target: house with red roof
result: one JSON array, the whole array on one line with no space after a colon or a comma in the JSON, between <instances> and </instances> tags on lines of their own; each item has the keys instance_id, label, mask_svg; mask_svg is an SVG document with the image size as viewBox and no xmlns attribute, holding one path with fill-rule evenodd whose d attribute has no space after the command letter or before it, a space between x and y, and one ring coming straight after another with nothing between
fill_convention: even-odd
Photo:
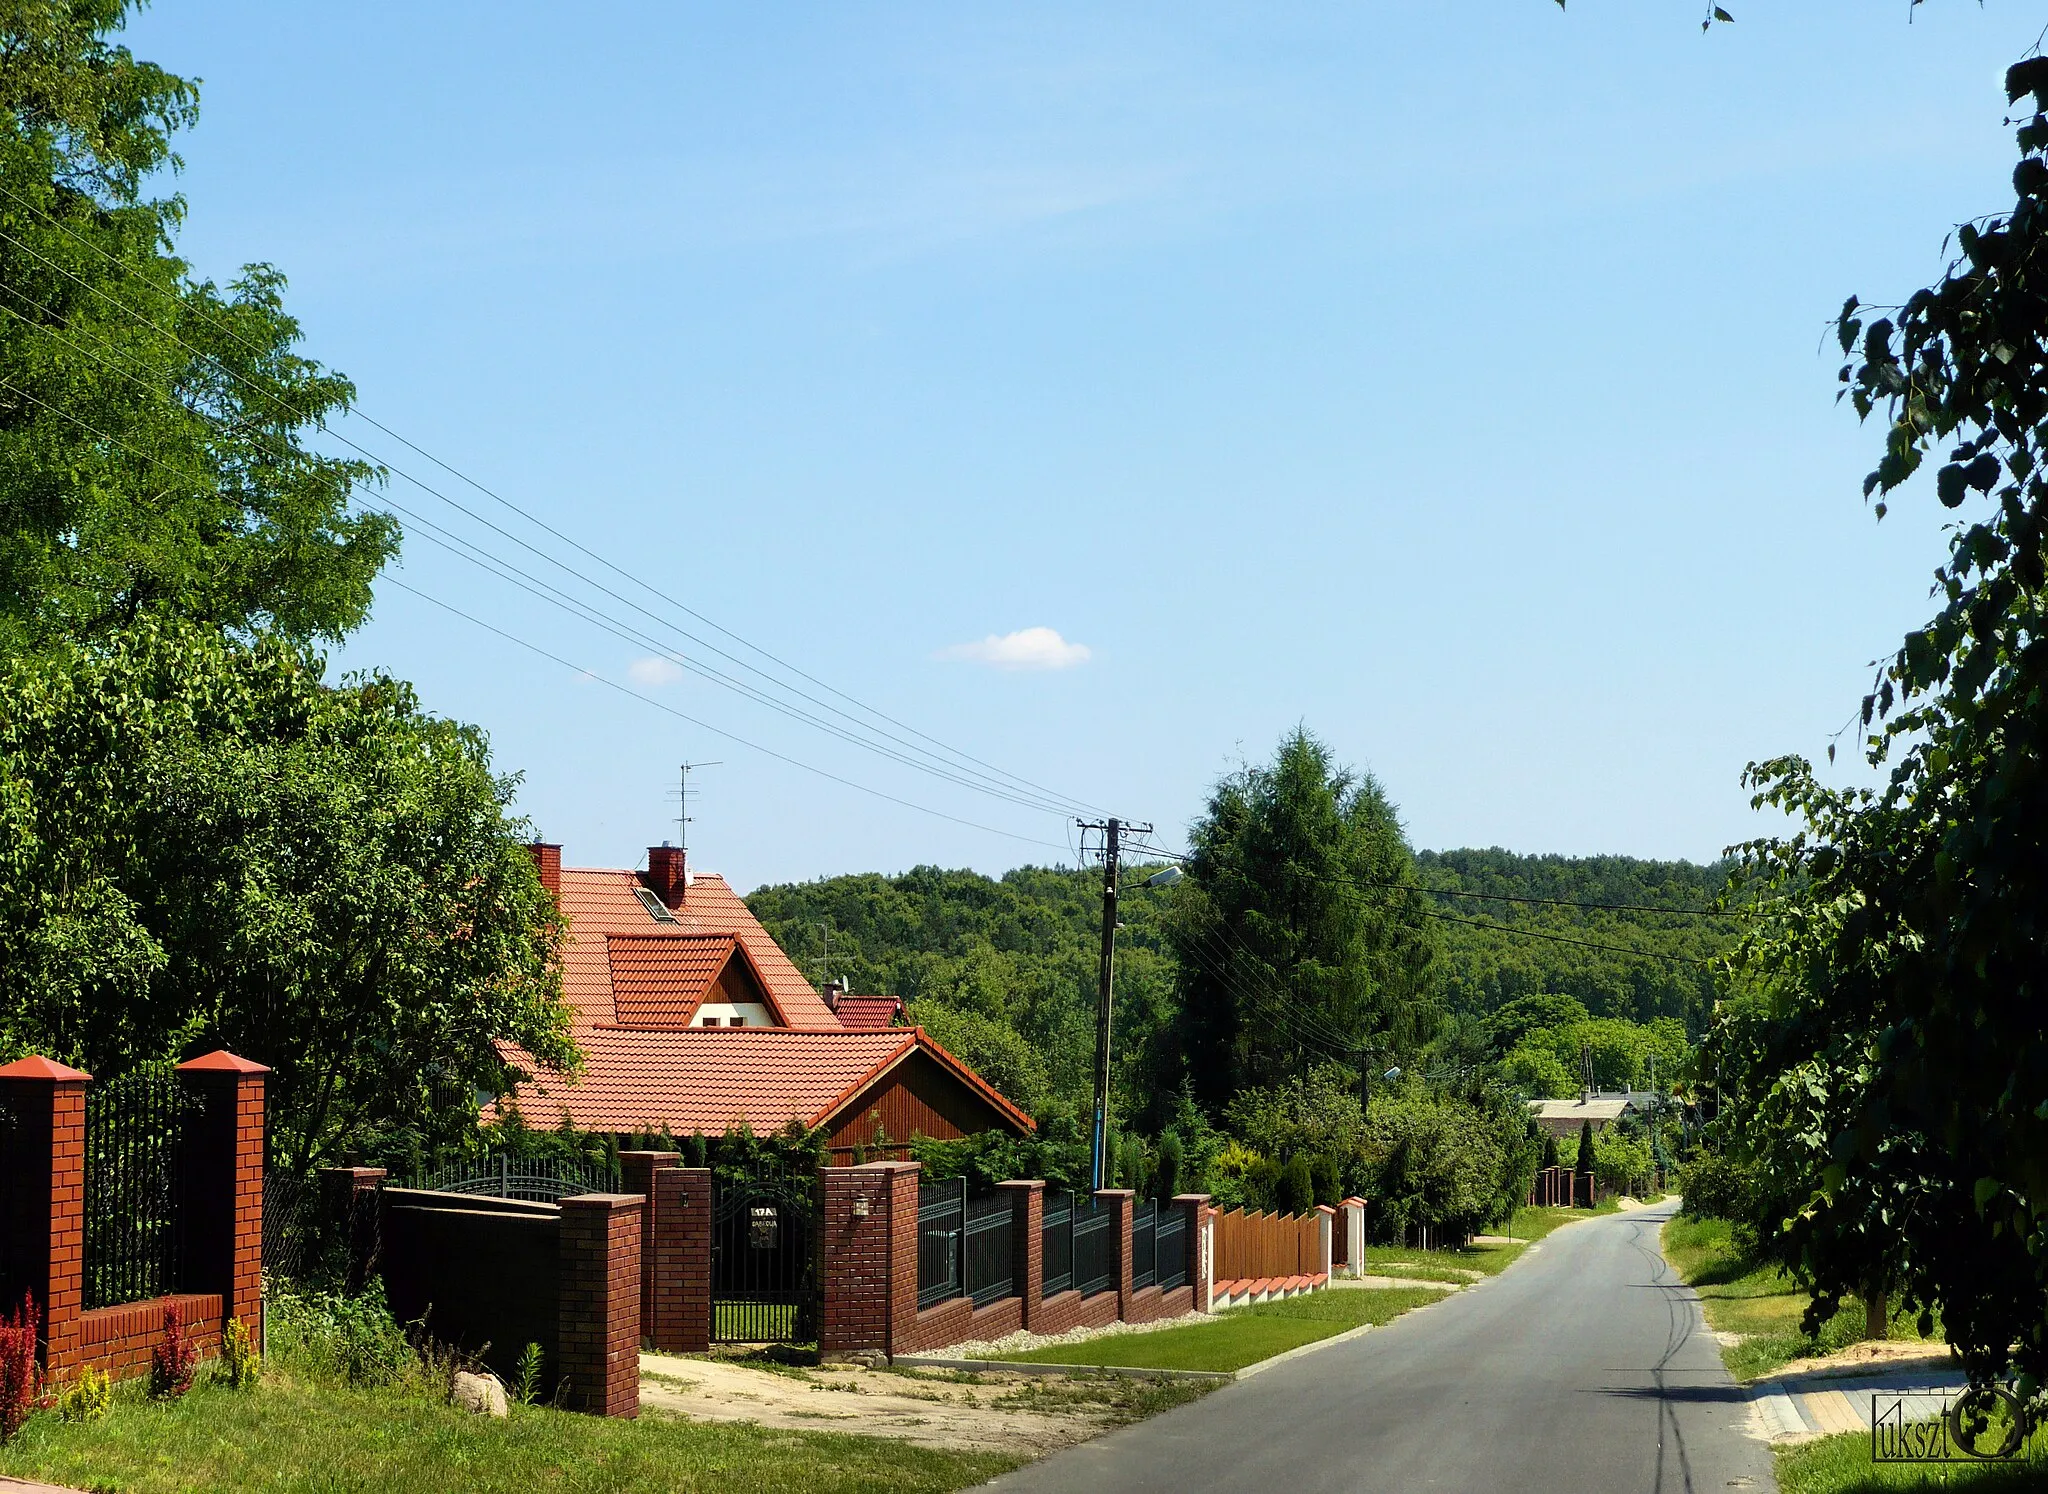
<instances>
[{"instance_id":1,"label":"house with red roof","mask_svg":"<svg viewBox=\"0 0 2048 1494\"><path fill-rule=\"evenodd\" d=\"M646 872L562 867L559 845L531 846L538 872L569 926L561 958L563 989L585 1065L576 1075L551 1072L516 1053L508 1056L530 1074L509 1097L530 1124L551 1126L564 1116L579 1130L617 1133L718 1134L744 1124L762 1135L791 1122L825 1131L829 1151L842 1160L860 1150L880 1160L914 1136L952 1139L993 1129L1028 1135L1033 1120L919 1028L895 1026L900 1001L816 991L720 876L692 871L681 847L650 847Z\"/></svg>"}]
</instances>

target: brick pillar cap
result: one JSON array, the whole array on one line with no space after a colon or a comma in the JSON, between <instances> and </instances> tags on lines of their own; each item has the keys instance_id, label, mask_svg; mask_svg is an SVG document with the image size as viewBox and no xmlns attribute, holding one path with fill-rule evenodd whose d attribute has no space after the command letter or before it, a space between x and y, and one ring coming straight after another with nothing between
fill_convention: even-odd
<instances>
[{"instance_id":1,"label":"brick pillar cap","mask_svg":"<svg viewBox=\"0 0 2048 1494\"><path fill-rule=\"evenodd\" d=\"M272 1072L268 1067L240 1057L223 1048L214 1052L178 1065L177 1070L182 1073L226 1073L242 1075L257 1075Z\"/></svg>"},{"instance_id":2,"label":"brick pillar cap","mask_svg":"<svg viewBox=\"0 0 2048 1494\"><path fill-rule=\"evenodd\" d=\"M1172 1201L1177 1204L1196 1204L1207 1205L1210 1201L1211 1196L1204 1194L1190 1194L1175 1195Z\"/></svg>"},{"instance_id":3,"label":"brick pillar cap","mask_svg":"<svg viewBox=\"0 0 2048 1494\"><path fill-rule=\"evenodd\" d=\"M995 1186L999 1188L1032 1189L1043 1190L1046 1186L1045 1180L1033 1179L1015 1179L998 1182Z\"/></svg>"},{"instance_id":4,"label":"brick pillar cap","mask_svg":"<svg viewBox=\"0 0 2048 1494\"><path fill-rule=\"evenodd\" d=\"M92 1075L39 1055L33 1055L0 1067L0 1079L18 1079L60 1081L89 1081Z\"/></svg>"},{"instance_id":5,"label":"brick pillar cap","mask_svg":"<svg viewBox=\"0 0 2048 1494\"><path fill-rule=\"evenodd\" d=\"M680 1165L680 1152L670 1149L656 1149L623 1150L618 1154L623 1159L654 1159L657 1167L662 1165L662 1158L670 1165Z\"/></svg>"},{"instance_id":6,"label":"brick pillar cap","mask_svg":"<svg viewBox=\"0 0 2048 1494\"><path fill-rule=\"evenodd\" d=\"M613 1210L641 1209L645 1202L644 1196L639 1194L586 1193L566 1196L560 1200L561 1206Z\"/></svg>"},{"instance_id":7,"label":"brick pillar cap","mask_svg":"<svg viewBox=\"0 0 2048 1494\"><path fill-rule=\"evenodd\" d=\"M1097 1198L1130 1198L1135 1196L1135 1190L1120 1188L1094 1190L1093 1196Z\"/></svg>"}]
</instances>

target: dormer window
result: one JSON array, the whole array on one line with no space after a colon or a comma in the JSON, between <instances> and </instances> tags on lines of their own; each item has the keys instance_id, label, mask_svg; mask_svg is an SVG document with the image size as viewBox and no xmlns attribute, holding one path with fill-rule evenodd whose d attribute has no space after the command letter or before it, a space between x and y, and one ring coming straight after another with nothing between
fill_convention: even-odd
<instances>
[{"instance_id":1,"label":"dormer window","mask_svg":"<svg viewBox=\"0 0 2048 1494\"><path fill-rule=\"evenodd\" d=\"M636 886L634 890L637 898L653 920L660 923L675 924L679 922L674 914L651 889L643 886Z\"/></svg>"}]
</instances>

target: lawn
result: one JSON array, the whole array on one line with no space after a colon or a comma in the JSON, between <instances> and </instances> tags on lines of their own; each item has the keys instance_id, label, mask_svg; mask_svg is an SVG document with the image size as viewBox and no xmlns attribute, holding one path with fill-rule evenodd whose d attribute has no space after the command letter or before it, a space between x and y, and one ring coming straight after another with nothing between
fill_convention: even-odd
<instances>
[{"instance_id":1,"label":"lawn","mask_svg":"<svg viewBox=\"0 0 2048 1494\"><path fill-rule=\"evenodd\" d=\"M1425 1250L1399 1246L1367 1246L1365 1253L1365 1269L1368 1274L1405 1275L1420 1279L1459 1282L1469 1281L1471 1272L1495 1276L1523 1254L1528 1247L1565 1223L1617 1212L1611 1200L1592 1210L1561 1208L1522 1208L1497 1232L1525 1243L1477 1245Z\"/></svg>"},{"instance_id":2,"label":"lawn","mask_svg":"<svg viewBox=\"0 0 2048 1494\"><path fill-rule=\"evenodd\" d=\"M1908 1464L1874 1464L1869 1433L1849 1432L1778 1451L1775 1472L1781 1494L1875 1494L1879 1492L1962 1489L1974 1494L2018 1494L2048 1487L2048 1431L2034 1433L2018 1459L2006 1463Z\"/></svg>"},{"instance_id":3,"label":"lawn","mask_svg":"<svg viewBox=\"0 0 2048 1494\"><path fill-rule=\"evenodd\" d=\"M98 1490L409 1491L670 1491L745 1488L756 1491L952 1490L984 1481L1022 1461L997 1455L955 1453L844 1435L768 1431L733 1423L699 1423L651 1415L633 1423L523 1406L505 1421L479 1417L398 1388L361 1389L289 1378L273 1372L253 1391L203 1385L171 1405L156 1404L126 1387L105 1419L82 1425L39 1414L0 1453L0 1472Z\"/></svg>"},{"instance_id":4,"label":"lawn","mask_svg":"<svg viewBox=\"0 0 2048 1494\"><path fill-rule=\"evenodd\" d=\"M1695 1220L1679 1216L1664 1225L1660 1248L1682 1278L1699 1293L1708 1325L1718 1331L1743 1335L1741 1342L1723 1349L1724 1361L1737 1380L1752 1380L1793 1360L1834 1353L1861 1339L1865 1313L1860 1303L1851 1302L1810 1336L1800 1327L1809 1296L1776 1266L1757 1262L1736 1245L1729 1221ZM1892 1319L1891 1333L1896 1337L1920 1338L1915 1321L1901 1309Z\"/></svg>"},{"instance_id":5,"label":"lawn","mask_svg":"<svg viewBox=\"0 0 2048 1494\"><path fill-rule=\"evenodd\" d=\"M1385 1323L1413 1308L1440 1300L1443 1294L1427 1288L1333 1288L1307 1295L1228 1311L1209 1321L1136 1333L1119 1334L1000 1356L1015 1361L1135 1368L1216 1371L1234 1371L1286 1351L1365 1325Z\"/></svg>"}]
</instances>

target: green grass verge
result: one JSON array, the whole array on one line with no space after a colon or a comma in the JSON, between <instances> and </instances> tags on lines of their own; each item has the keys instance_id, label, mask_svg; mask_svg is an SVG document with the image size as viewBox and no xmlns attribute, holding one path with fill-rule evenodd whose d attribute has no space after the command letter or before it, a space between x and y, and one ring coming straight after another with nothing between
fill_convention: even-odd
<instances>
[{"instance_id":1,"label":"green grass verge","mask_svg":"<svg viewBox=\"0 0 2048 1494\"><path fill-rule=\"evenodd\" d=\"M1367 1246L1365 1253L1365 1269L1368 1274L1404 1274L1428 1279L1462 1282L1472 1279L1466 1273L1476 1271L1484 1275L1496 1275L1521 1256L1529 1246L1566 1223L1618 1212L1610 1199L1594 1209L1540 1208L1519 1208L1510 1221L1496 1232L1525 1243L1474 1245L1454 1248L1426 1250L1395 1246Z\"/></svg>"},{"instance_id":2,"label":"green grass verge","mask_svg":"<svg viewBox=\"0 0 2048 1494\"><path fill-rule=\"evenodd\" d=\"M1777 1451L1775 1462L1779 1494L1876 1494L1880 1491L1966 1489L1972 1494L2015 1494L2048 1488L2048 1431L2034 1433L2017 1459L2005 1463L1905 1464L1872 1462L1870 1434L1863 1432L1845 1433Z\"/></svg>"},{"instance_id":3,"label":"green grass verge","mask_svg":"<svg viewBox=\"0 0 2048 1494\"><path fill-rule=\"evenodd\" d=\"M1664 1225L1661 1246L1664 1254L1683 1279L1699 1293L1708 1325L1718 1331L1743 1335L1739 1343L1723 1348L1723 1358L1732 1376L1750 1381L1793 1360L1835 1353L1862 1338L1865 1311L1852 1301L1809 1336L1800 1326L1810 1296L1778 1267L1757 1261L1738 1247L1729 1221L1692 1220L1679 1215ZM1919 1339L1917 1324L1902 1310L1892 1316L1892 1336Z\"/></svg>"},{"instance_id":4,"label":"green grass verge","mask_svg":"<svg viewBox=\"0 0 2048 1494\"><path fill-rule=\"evenodd\" d=\"M297 1381L272 1373L259 1388L241 1392L203 1385L172 1405L156 1404L125 1388L106 1418L83 1425L37 1415L0 1452L0 1473L84 1488L152 1493L189 1490L338 1491L610 1491L748 1490L824 1494L829 1491L952 1490L983 1481L1023 1461L998 1455L957 1453L847 1435L772 1431L735 1423L698 1423L651 1414L634 1423L537 1408L519 1408L506 1421L478 1417L405 1391L356 1389Z\"/></svg>"},{"instance_id":5,"label":"green grass verge","mask_svg":"<svg viewBox=\"0 0 2048 1494\"><path fill-rule=\"evenodd\" d=\"M1361 1326L1384 1323L1411 1309L1441 1299L1442 1293L1426 1288L1334 1288L1300 1297L1231 1310L1207 1322L1122 1334L1000 1356L1015 1361L1118 1367L1216 1371L1234 1371L1291 1349Z\"/></svg>"}]
</instances>

